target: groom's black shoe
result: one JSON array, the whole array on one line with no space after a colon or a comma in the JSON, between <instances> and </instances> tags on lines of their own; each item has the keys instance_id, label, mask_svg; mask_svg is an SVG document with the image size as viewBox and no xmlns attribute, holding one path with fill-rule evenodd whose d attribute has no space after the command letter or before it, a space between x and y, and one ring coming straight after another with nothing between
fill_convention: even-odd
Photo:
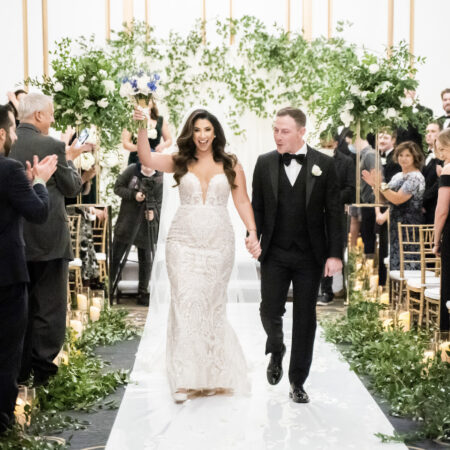
<instances>
[{"instance_id":1,"label":"groom's black shoe","mask_svg":"<svg viewBox=\"0 0 450 450\"><path fill-rule=\"evenodd\" d=\"M278 384L281 379L283 375L282 360L286 352L286 348L283 343L283 348L281 352L273 353L272 352L269 364L267 368L267 379L270 385L274 385Z\"/></svg>"},{"instance_id":2,"label":"groom's black shoe","mask_svg":"<svg viewBox=\"0 0 450 450\"><path fill-rule=\"evenodd\" d=\"M292 382L289 395L295 403L309 403L309 397L308 395L303 388L303 386L296 386Z\"/></svg>"}]
</instances>

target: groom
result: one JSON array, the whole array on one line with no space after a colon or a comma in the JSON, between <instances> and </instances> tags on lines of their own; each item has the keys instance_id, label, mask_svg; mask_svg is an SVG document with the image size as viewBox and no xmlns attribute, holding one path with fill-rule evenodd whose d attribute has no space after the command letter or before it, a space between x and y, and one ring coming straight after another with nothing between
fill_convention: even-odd
<instances>
[{"instance_id":1,"label":"groom","mask_svg":"<svg viewBox=\"0 0 450 450\"><path fill-rule=\"evenodd\" d=\"M293 283L293 319L291 352L289 369L290 397L297 403L308 403L309 398L303 387L311 366L316 325L316 300L322 274L330 277L342 270L341 253L342 246L339 189L333 159L320 153L307 145L304 140L306 116L300 109L289 107L278 111L273 128L277 150L259 156L254 170L252 203L255 216L258 236L261 240L261 297L260 313L263 326L267 335L266 354L272 353L267 370L267 378L270 384L276 385L283 376L282 360L286 350L283 340L283 317L289 286Z\"/></svg>"}]
</instances>

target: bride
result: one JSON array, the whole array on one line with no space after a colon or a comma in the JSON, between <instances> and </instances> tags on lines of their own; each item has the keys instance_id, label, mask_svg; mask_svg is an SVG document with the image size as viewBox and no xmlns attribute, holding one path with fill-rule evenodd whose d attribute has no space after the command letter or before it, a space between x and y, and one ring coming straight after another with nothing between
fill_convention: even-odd
<instances>
[{"instance_id":1,"label":"bride","mask_svg":"<svg viewBox=\"0 0 450 450\"><path fill-rule=\"evenodd\" d=\"M234 261L234 234L227 207L230 191L235 206L248 231L247 247L254 258L258 258L261 251L257 236L254 215L246 189L245 173L234 155L225 152L226 139L222 126L216 117L205 109L196 109L189 115L177 140L178 152L172 155L152 153L149 146L146 127L139 130L137 148L140 161L145 165L159 171L174 173L173 177L179 189L180 205L171 224L166 241L166 261L171 290L171 300L168 323L166 356L167 370L171 391L176 402L184 402L192 391L202 391L209 395L222 391L242 392L248 390L247 369L242 350L235 334L226 318L227 288ZM145 117L142 111L135 109L134 120L143 121Z\"/></svg>"}]
</instances>

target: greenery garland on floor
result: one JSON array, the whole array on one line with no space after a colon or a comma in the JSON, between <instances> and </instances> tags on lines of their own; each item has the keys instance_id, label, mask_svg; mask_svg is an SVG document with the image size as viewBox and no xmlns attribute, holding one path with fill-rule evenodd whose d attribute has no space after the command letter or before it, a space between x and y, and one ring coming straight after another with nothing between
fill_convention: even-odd
<instances>
[{"instance_id":1,"label":"greenery garland on floor","mask_svg":"<svg viewBox=\"0 0 450 450\"><path fill-rule=\"evenodd\" d=\"M364 292L352 292L346 316L333 320L325 319L322 323L326 340L336 344L345 344L339 348L356 374L369 376L371 388L390 404L390 415L409 418L419 423L419 430L415 433L407 435L394 434L394 436L378 435L383 441L398 440L410 442L425 438L450 441L450 364L443 362L438 354L432 359L424 359L424 352L432 339L431 333L421 330L404 331L396 327L385 330L379 318L379 312L384 306L364 300Z\"/></svg>"},{"instance_id":2,"label":"greenery garland on floor","mask_svg":"<svg viewBox=\"0 0 450 450\"><path fill-rule=\"evenodd\" d=\"M68 331L66 341L70 356L68 364L62 364L56 376L52 378L47 386L38 388L36 394L36 401L31 408L27 406L25 410L29 424L25 425L23 429L18 425L0 439L0 448L5 450L28 449L40 450L66 448L66 445L44 437L49 434L55 435L65 430L74 430L85 428L89 423L66 416L61 412L78 410L91 411L97 408L113 408L118 407L113 402L101 402L120 386L128 383L128 371L120 370L105 371L107 363L94 355L94 350L99 346L111 345L117 342L134 338L138 333L138 329L126 321L127 310L107 309L102 312L98 321L89 324L80 340L76 340L73 333Z\"/></svg>"}]
</instances>

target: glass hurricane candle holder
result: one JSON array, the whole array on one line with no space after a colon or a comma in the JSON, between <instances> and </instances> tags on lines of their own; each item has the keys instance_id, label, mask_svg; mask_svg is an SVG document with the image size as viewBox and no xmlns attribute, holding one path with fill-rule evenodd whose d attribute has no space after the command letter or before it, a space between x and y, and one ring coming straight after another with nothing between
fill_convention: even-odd
<instances>
[{"instance_id":1,"label":"glass hurricane candle holder","mask_svg":"<svg viewBox=\"0 0 450 450\"><path fill-rule=\"evenodd\" d=\"M77 310L85 311L89 311L90 301L90 291L89 287L83 287L77 295L77 300L76 304L77 306Z\"/></svg>"}]
</instances>

